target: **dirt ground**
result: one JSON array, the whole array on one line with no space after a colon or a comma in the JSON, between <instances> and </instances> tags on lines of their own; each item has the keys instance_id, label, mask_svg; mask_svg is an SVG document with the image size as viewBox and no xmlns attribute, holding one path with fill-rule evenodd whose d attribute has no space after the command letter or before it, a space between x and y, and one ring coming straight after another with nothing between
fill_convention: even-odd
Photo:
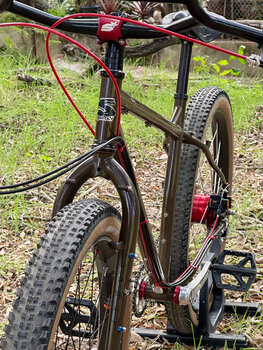
<instances>
[{"instance_id":1,"label":"dirt ground","mask_svg":"<svg viewBox=\"0 0 263 350\"><path fill-rule=\"evenodd\" d=\"M233 204L236 211L235 220L230 230L227 248L229 249L254 252L256 258L258 273L257 278L249 292L244 296L238 293L227 293L227 298L241 301L258 302L262 307L263 293L263 177L263 122L263 108L258 110L256 117L261 121L258 128L252 128L237 136L235 142L235 164ZM37 237L42 233L50 215L50 210L54 196L51 188L46 187L30 195L30 199L36 202L36 210L26 215L31 215L40 226L37 230L29 225L25 214L21 219L23 224L20 235L13 236L7 229L0 233L0 256L7 256L6 265L1 267L0 284L0 325L6 323L7 316L14 298L24 266L24 261L27 261L35 247ZM158 230L158 218L161 208L161 202L157 190L162 187L164 176L164 169L165 157L161 149L156 148L147 159L142 160L137 151L131 150L135 165L138 170L137 177L144 199L147 205L147 209L153 228ZM262 324L262 313L259 312L256 317L240 318L235 315L226 315L218 327L218 331L230 333L246 334L253 349L263 349ZM134 318L132 322L133 327L142 327L163 329L166 324L164 311L162 306L153 304L140 319ZM166 343L162 344L155 341L144 341L133 334L131 349L168 349L172 347ZM95 186L94 191L102 197L115 199L118 206L118 198L114 191L100 185ZM37 209L38 201L46 202L47 208L41 211ZM4 330L0 330L1 337ZM85 192L80 195L85 196Z\"/></svg>"}]
</instances>

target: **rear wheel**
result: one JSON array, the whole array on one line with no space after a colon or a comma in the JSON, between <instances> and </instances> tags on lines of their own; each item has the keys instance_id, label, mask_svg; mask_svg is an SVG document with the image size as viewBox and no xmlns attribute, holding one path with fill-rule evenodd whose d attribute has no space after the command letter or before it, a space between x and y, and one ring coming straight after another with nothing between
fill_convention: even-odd
<instances>
[{"instance_id":1,"label":"rear wheel","mask_svg":"<svg viewBox=\"0 0 263 350\"><path fill-rule=\"evenodd\" d=\"M14 309L9 318L9 324L6 328L6 334L1 346L3 350L25 350L86 349L106 349L106 334L110 310L113 282L115 273L116 253L113 242L118 241L120 229L120 216L116 209L104 202L94 199L77 202L69 205L56 215L50 224L37 250L28 267L16 300L14 304ZM130 311L127 307L124 323L128 329L119 349L128 349L129 335Z\"/></svg>"},{"instance_id":2,"label":"rear wheel","mask_svg":"<svg viewBox=\"0 0 263 350\"><path fill-rule=\"evenodd\" d=\"M199 223L192 223L192 208L194 199L199 193L204 199L204 195L210 196L213 193L222 193L222 184L216 173L212 171L205 157L196 146L190 145L183 145L182 153L175 213L175 221L173 233L173 244L171 256L170 274L169 279L173 281L181 275L193 260L201 246L205 238L211 229L202 223L204 220L202 217ZM191 133L197 138L205 142L210 149L215 161L224 174L229 184L229 193L231 189L233 166L233 132L231 107L227 94L219 88L212 87L208 87L198 91L191 100L187 109L185 124L185 131ZM185 334L192 334L192 326L198 326L198 301L193 305L188 306L170 305L166 306L167 315L172 326L179 332ZM204 217L207 211L207 207L204 212ZM222 240L222 249L225 244ZM213 299L213 293L209 296ZM210 300L211 304L214 300Z\"/></svg>"}]
</instances>

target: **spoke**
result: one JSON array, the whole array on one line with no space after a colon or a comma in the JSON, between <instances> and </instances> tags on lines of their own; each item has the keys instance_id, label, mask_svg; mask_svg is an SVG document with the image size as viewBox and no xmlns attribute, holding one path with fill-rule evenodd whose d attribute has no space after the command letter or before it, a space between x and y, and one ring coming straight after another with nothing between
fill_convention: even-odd
<instances>
[{"instance_id":1,"label":"spoke","mask_svg":"<svg viewBox=\"0 0 263 350\"><path fill-rule=\"evenodd\" d=\"M93 282L95 278L94 279L95 273L95 263L97 255L97 251L95 251L93 250L92 268L89 270L91 271L89 277L92 275L91 282L91 296L95 295L94 294ZM91 316L93 313L94 309L96 309L96 305L94 304L93 308L90 311L90 322L85 325L85 331L82 337L80 344L82 344L85 335L90 325L91 320ZM93 340L91 344L91 339L94 339L94 336L96 332L97 331L93 329L93 332L90 338L89 339L89 347L91 347L93 343ZM94 325L95 326L97 318L98 312L97 310ZM86 283L85 290L86 288L88 282L86 282ZM97 298L99 298L100 294L99 294ZM90 332L91 330L93 328L90 328ZM97 309L98 311L98 308Z\"/></svg>"},{"instance_id":2,"label":"spoke","mask_svg":"<svg viewBox=\"0 0 263 350\"><path fill-rule=\"evenodd\" d=\"M76 302L78 294L79 292L79 298L80 296L80 277L81 265L78 269L77 279L77 283L75 295L74 300L74 304L75 306ZM76 318L77 312L74 315L73 320L71 322L71 327L70 331L72 331L74 323ZM70 336L71 340L72 338L72 342L74 349L74 350L76 349L75 346L75 342L73 337L71 333ZM79 315L80 313L80 302L77 308L78 310ZM79 332L80 330L80 322L79 325Z\"/></svg>"},{"instance_id":3,"label":"spoke","mask_svg":"<svg viewBox=\"0 0 263 350\"><path fill-rule=\"evenodd\" d=\"M192 236L191 234L190 244L194 244L195 250L197 252L199 248L197 248L195 239L197 235L198 234L193 234ZM202 224L204 218L208 209L208 206L207 206L199 223Z\"/></svg>"},{"instance_id":4,"label":"spoke","mask_svg":"<svg viewBox=\"0 0 263 350\"><path fill-rule=\"evenodd\" d=\"M56 333L55 344L53 349L58 349L62 348L66 350L89 349L97 348L97 342L101 341L106 333L107 321L110 310L106 309L104 311L102 296L107 298L109 302L111 298L109 294L110 291L106 291L105 281L107 281L107 275L108 267L104 264L103 270L97 271L96 261L98 254L98 250L92 245L87 253L81 265L78 269L73 282L69 290L68 296L72 299L65 303L63 312L68 315L68 319L64 320L64 326L62 329L59 324ZM88 303L87 305L84 303L85 299ZM82 319L81 315L87 317Z\"/></svg>"},{"instance_id":5,"label":"spoke","mask_svg":"<svg viewBox=\"0 0 263 350\"><path fill-rule=\"evenodd\" d=\"M96 257L93 251L93 260L92 265L93 266L89 267L89 273L87 278L86 279L85 288L84 288L81 296L81 300L84 296L88 285L88 283L90 279L91 273L93 276L93 278L90 280L92 281L94 280L94 269ZM91 294L92 296L94 291L93 288L93 282L91 288Z\"/></svg>"},{"instance_id":6,"label":"spoke","mask_svg":"<svg viewBox=\"0 0 263 350\"><path fill-rule=\"evenodd\" d=\"M217 165L218 165L220 153L221 147L221 139L218 145L218 151L216 155L215 162Z\"/></svg>"},{"instance_id":7,"label":"spoke","mask_svg":"<svg viewBox=\"0 0 263 350\"><path fill-rule=\"evenodd\" d=\"M219 186L221 181L219 177L218 178L217 173L215 173L214 176L214 192L217 193L218 193L219 189ZM218 149L215 160L216 164L218 165L220 154L221 146L221 142L220 140L218 147Z\"/></svg>"},{"instance_id":8,"label":"spoke","mask_svg":"<svg viewBox=\"0 0 263 350\"><path fill-rule=\"evenodd\" d=\"M99 289L99 294L97 298L97 303L96 307L98 311L99 310L99 305L102 289L102 285L103 287L104 280L106 276L108 268L105 265L104 270L104 272L101 278L101 280L99 284L100 288ZM101 338L102 331L100 330L100 326L99 324L96 330L93 330L93 335L95 335L97 331L101 333L100 336ZM94 336L91 336L89 340L89 343L92 345L93 345L94 339L95 339ZM104 319L103 324L104 325L106 314L107 316L107 310L104 315ZM95 325L97 320L98 314L98 312L96 314ZM92 341L91 344L90 341L91 341Z\"/></svg>"},{"instance_id":9,"label":"spoke","mask_svg":"<svg viewBox=\"0 0 263 350\"><path fill-rule=\"evenodd\" d=\"M72 344L74 348L74 350L77 350L75 346L75 342L73 336L71 334Z\"/></svg>"},{"instance_id":10,"label":"spoke","mask_svg":"<svg viewBox=\"0 0 263 350\"><path fill-rule=\"evenodd\" d=\"M221 141L220 139L219 145L219 149L218 154L216 160L217 166L219 162L220 153L221 149ZM217 193L219 193L219 190L222 183L220 179L221 178L218 178L217 185Z\"/></svg>"},{"instance_id":11,"label":"spoke","mask_svg":"<svg viewBox=\"0 0 263 350\"><path fill-rule=\"evenodd\" d=\"M210 181L212 177L211 174L211 166L210 168L210 172L208 172L208 174L203 182L202 180L201 182L202 186L203 194L207 194L206 193L210 194L211 189L209 187L209 190L206 190L207 185L206 187L209 178L210 176ZM212 181L211 182L212 184Z\"/></svg>"},{"instance_id":12,"label":"spoke","mask_svg":"<svg viewBox=\"0 0 263 350\"><path fill-rule=\"evenodd\" d=\"M102 333L104 332L102 331L104 328L104 324L106 320L107 312L105 312L103 320L104 321L100 324L99 328L100 326L100 334L99 343L101 341Z\"/></svg>"},{"instance_id":13,"label":"spoke","mask_svg":"<svg viewBox=\"0 0 263 350\"><path fill-rule=\"evenodd\" d=\"M197 248L195 239L197 235L198 234L193 234L192 244L194 245L195 253L196 253L198 249Z\"/></svg>"},{"instance_id":14,"label":"spoke","mask_svg":"<svg viewBox=\"0 0 263 350\"><path fill-rule=\"evenodd\" d=\"M65 349L69 348L68 347L69 341L69 336L68 336L66 344L66 348Z\"/></svg>"},{"instance_id":15,"label":"spoke","mask_svg":"<svg viewBox=\"0 0 263 350\"><path fill-rule=\"evenodd\" d=\"M90 271L88 278L85 284L85 287L82 294L82 297L84 297L85 292L89 283L90 276L92 275L91 284L91 298L94 294L94 289L93 284L95 273L95 264L97 252L93 250L92 255L93 253L92 261L92 265L93 266L89 267ZM90 333L92 329L91 324L92 318L91 316L96 308L98 309L95 304L94 305L90 311L90 319L89 323L85 324L85 330L82 336L83 337L79 337L80 347L88 330L88 327L90 327ZM97 331L93 329L93 336L92 334L89 340L89 346L90 346L94 343L90 344L90 339L94 338L94 336L96 332ZM96 314L95 322L94 326L96 323L98 311ZM100 295L101 294L99 294L98 299Z\"/></svg>"},{"instance_id":16,"label":"spoke","mask_svg":"<svg viewBox=\"0 0 263 350\"><path fill-rule=\"evenodd\" d=\"M210 150L210 148L213 143L218 132L218 129L216 129L215 134L214 134L212 139L211 142L209 141L210 143L209 148ZM200 169L202 169L204 165L207 161L207 159L205 156L202 161L202 163L199 168ZM197 176L196 181L196 183L199 179L200 173L200 170Z\"/></svg>"},{"instance_id":17,"label":"spoke","mask_svg":"<svg viewBox=\"0 0 263 350\"><path fill-rule=\"evenodd\" d=\"M59 348L62 348L62 346L64 350L64 346L66 343L64 340L63 342L59 344ZM52 349L53 349L53 348L52 347Z\"/></svg>"},{"instance_id":18,"label":"spoke","mask_svg":"<svg viewBox=\"0 0 263 350\"><path fill-rule=\"evenodd\" d=\"M82 297L84 297L84 295L90 280L90 276L92 275L91 284L91 292L90 297L92 298L94 294L93 284L95 272L94 272L95 270L96 252L94 252L94 249L93 249L92 254L93 254L92 261L92 265L93 266L89 267L90 271L88 278L85 284L85 287L82 294ZM91 317L93 313L94 309L96 309L95 303L93 307L90 311L90 318L89 322L85 324L85 330L82 336L83 337L79 337L80 345L80 347L82 343L86 334L91 323L92 317ZM91 334L91 336L89 339L89 347L90 345L90 338L94 337ZM92 328L90 326L90 334ZM93 330L93 334L95 334L94 328ZM97 314L96 312L96 316L97 318ZM96 318L95 321L96 323Z\"/></svg>"},{"instance_id":19,"label":"spoke","mask_svg":"<svg viewBox=\"0 0 263 350\"><path fill-rule=\"evenodd\" d=\"M218 144L218 121L216 124L216 130L213 139L213 145L215 141L214 152L214 160L217 165L219 160L220 152L221 145ZM213 192L216 193L216 185L218 176L216 172L210 167L211 180L211 184L213 187ZM216 139L216 142L215 140Z\"/></svg>"},{"instance_id":20,"label":"spoke","mask_svg":"<svg viewBox=\"0 0 263 350\"><path fill-rule=\"evenodd\" d=\"M217 175L210 166L207 161L206 157L202 158L201 154L198 169L198 173L196 177L196 183L197 193L200 193L202 191L203 194L211 194L213 191L216 192L217 187L221 185ZM211 152L211 147L213 148L213 152L215 161L218 166L220 155L221 145L221 141L219 142L219 126L218 122L217 122L213 131L212 124L207 130L206 138L206 143ZM190 240L189 244L191 244L193 251L197 252L199 248L199 244L204 238L208 234L205 230L205 225L201 223L203 223L204 218L208 211L208 205L204 211L197 227L193 226Z\"/></svg>"},{"instance_id":21,"label":"spoke","mask_svg":"<svg viewBox=\"0 0 263 350\"><path fill-rule=\"evenodd\" d=\"M219 155L221 146L221 144L219 148L218 137L218 123L216 123L216 130L217 130L216 134L215 151L215 161L218 166ZM217 181L217 177L218 177L216 172L214 172L214 184L213 189L214 193L216 193Z\"/></svg>"},{"instance_id":22,"label":"spoke","mask_svg":"<svg viewBox=\"0 0 263 350\"><path fill-rule=\"evenodd\" d=\"M65 340L63 349L70 349L73 347L74 350L77 350L75 342L77 341L78 343L78 349L81 349L81 345L88 328L92 321L92 317L91 316L96 308L95 305L91 308L90 313L90 317L89 321L86 325L86 328L83 336L78 335L78 341L70 334L74 328L74 324L77 316L81 314L81 301L83 297L84 297L90 281L90 276L94 277L91 279L92 285L90 297L94 296L94 287L93 285L95 273L95 266L96 256L94 250L92 252L92 265L88 266L89 270L88 277L82 290L81 285L81 271L84 264L79 267L77 275L75 278L75 284L74 303L75 307L73 306L75 312L71 321L66 325L69 333ZM55 348L56 350L58 339L58 328L57 328ZM82 323L78 322L78 331L81 332L81 324ZM65 309L64 310L69 313L71 312ZM77 303L77 299L80 301ZM97 318L97 313L96 316Z\"/></svg>"}]
</instances>

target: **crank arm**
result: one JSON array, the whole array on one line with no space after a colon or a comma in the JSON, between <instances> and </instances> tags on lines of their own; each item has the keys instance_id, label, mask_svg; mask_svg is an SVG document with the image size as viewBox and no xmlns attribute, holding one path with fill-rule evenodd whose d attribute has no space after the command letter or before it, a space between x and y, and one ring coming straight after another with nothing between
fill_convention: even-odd
<instances>
[{"instance_id":1,"label":"crank arm","mask_svg":"<svg viewBox=\"0 0 263 350\"><path fill-rule=\"evenodd\" d=\"M174 302L178 301L177 303L180 305L187 305L193 303L196 298L198 294L198 293L203 286L207 280L210 270L212 264L211 262L214 257L214 253L210 253L208 259L203 265L203 266L201 270L193 280L188 284L184 286L178 286L175 290L174 298ZM177 298L176 296L177 293Z\"/></svg>"}]
</instances>

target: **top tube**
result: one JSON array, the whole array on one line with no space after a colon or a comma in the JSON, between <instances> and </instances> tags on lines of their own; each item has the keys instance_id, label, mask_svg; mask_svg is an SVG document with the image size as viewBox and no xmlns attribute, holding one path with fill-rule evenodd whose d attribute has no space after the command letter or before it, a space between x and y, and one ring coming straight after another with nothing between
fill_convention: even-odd
<instances>
[{"instance_id":1,"label":"top tube","mask_svg":"<svg viewBox=\"0 0 263 350\"><path fill-rule=\"evenodd\" d=\"M178 20L175 22L166 26L162 25L159 27L175 32L181 33L195 27L201 23L202 24L215 30L230 34L258 43L260 47L263 46L263 32L259 29L228 20L221 16L205 11L199 4L199 0L181 0L177 1L167 0L159 0L159 2L181 3L186 5L191 15ZM49 26L51 26L61 18L23 4L18 1L13 1L8 10L13 13ZM98 19L86 19L68 20L59 25L58 29L66 31L90 35L96 36L98 28ZM122 30L123 37L127 39L130 38L151 39L164 36L166 35L148 28L144 28L128 23L123 23Z\"/></svg>"}]
</instances>

